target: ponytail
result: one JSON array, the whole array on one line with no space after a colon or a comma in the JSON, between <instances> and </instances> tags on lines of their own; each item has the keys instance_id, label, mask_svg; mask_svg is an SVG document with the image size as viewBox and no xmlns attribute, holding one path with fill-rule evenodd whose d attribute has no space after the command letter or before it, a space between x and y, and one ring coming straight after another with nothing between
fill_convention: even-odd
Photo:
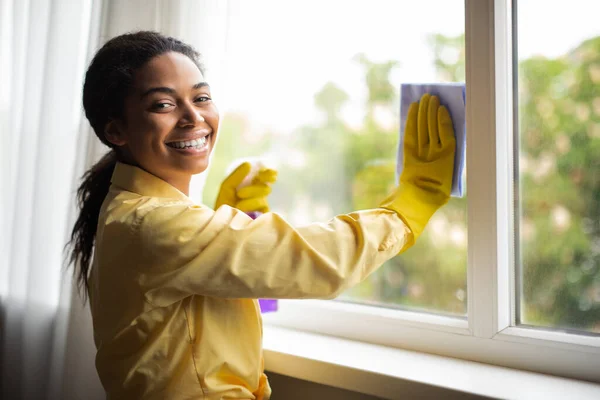
<instances>
[{"instance_id":1,"label":"ponytail","mask_svg":"<svg viewBox=\"0 0 600 400\"><path fill-rule=\"evenodd\" d=\"M82 176L82 182L77 191L78 206L80 211L72 231L70 241L66 244L70 249L69 264L73 264L78 288L85 302L89 294L88 275L92 258L99 215L102 204L108 193L112 176L117 160L115 151L111 150Z\"/></svg>"}]
</instances>

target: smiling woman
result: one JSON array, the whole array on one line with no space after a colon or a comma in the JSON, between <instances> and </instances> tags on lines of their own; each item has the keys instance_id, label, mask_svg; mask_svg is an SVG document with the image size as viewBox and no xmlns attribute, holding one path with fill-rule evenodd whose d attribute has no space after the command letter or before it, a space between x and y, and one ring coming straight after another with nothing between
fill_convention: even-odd
<instances>
[{"instance_id":1,"label":"smiling woman","mask_svg":"<svg viewBox=\"0 0 600 400\"><path fill-rule=\"evenodd\" d=\"M219 121L219 115L210 95L210 87L204 80L202 72L194 61L186 55L173 51L169 51L152 59L134 74L132 89L125 99L123 116L109 121L105 129L106 139L112 144L118 147L121 158L129 164L138 166L169 183L184 193L188 195L190 176L204 171L208 165L208 160L217 132Z\"/></svg>"}]
</instances>

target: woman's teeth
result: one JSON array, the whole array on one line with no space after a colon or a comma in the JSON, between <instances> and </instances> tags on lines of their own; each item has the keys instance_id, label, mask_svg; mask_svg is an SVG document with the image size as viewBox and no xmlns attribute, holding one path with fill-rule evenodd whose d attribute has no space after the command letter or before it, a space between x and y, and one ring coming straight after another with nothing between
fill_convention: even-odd
<instances>
[{"instance_id":1,"label":"woman's teeth","mask_svg":"<svg viewBox=\"0 0 600 400\"><path fill-rule=\"evenodd\" d=\"M167 144L168 146L179 149L193 148L198 149L202 149L207 143L207 136L202 138L189 141L172 142Z\"/></svg>"}]
</instances>

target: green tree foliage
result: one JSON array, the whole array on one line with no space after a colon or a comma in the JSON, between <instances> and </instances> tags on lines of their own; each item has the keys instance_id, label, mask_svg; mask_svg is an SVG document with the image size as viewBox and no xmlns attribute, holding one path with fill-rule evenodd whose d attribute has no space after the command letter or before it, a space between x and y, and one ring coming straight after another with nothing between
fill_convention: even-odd
<instances>
[{"instance_id":1,"label":"green tree foliage","mask_svg":"<svg viewBox=\"0 0 600 400\"><path fill-rule=\"evenodd\" d=\"M600 36L584 42L567 54L556 59L537 57L521 61L519 66L520 176L522 287L522 319L525 323L567 328L589 329L600 333L600 85Z\"/></svg>"},{"instance_id":2,"label":"green tree foliage","mask_svg":"<svg viewBox=\"0 0 600 400\"><path fill-rule=\"evenodd\" d=\"M439 34L435 34L431 36L429 41L433 51L434 57L434 64L437 70L440 80L454 82L465 82L465 56L464 35L449 37Z\"/></svg>"}]
</instances>

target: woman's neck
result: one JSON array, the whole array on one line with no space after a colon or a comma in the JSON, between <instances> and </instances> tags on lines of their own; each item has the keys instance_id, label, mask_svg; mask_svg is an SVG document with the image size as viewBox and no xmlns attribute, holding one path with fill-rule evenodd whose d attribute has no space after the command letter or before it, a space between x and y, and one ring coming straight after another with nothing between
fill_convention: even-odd
<instances>
[{"instance_id":1,"label":"woman's neck","mask_svg":"<svg viewBox=\"0 0 600 400\"><path fill-rule=\"evenodd\" d=\"M189 189L191 180L191 176L184 176L180 177L177 177L161 178L187 196L189 196Z\"/></svg>"},{"instance_id":2,"label":"woman's neck","mask_svg":"<svg viewBox=\"0 0 600 400\"><path fill-rule=\"evenodd\" d=\"M177 189L184 194L189 197L189 190L191 179L191 175L185 174L180 174L167 176L164 174L160 174L146 168L138 163L131 157L126 154L118 154L118 161L127 164L140 168L149 173L161 179Z\"/></svg>"}]
</instances>

